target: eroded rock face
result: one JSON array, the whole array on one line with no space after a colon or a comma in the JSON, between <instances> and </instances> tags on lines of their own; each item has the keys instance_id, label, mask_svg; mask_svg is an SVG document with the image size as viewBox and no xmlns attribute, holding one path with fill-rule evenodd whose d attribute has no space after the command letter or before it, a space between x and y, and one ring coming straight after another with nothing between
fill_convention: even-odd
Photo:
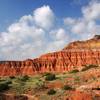
<instances>
[{"instance_id":1,"label":"eroded rock face","mask_svg":"<svg viewBox=\"0 0 100 100\"><path fill-rule=\"evenodd\" d=\"M82 66L85 65L92 64L96 65L100 65L100 36L95 36L94 38L86 41L78 41L70 43L69 45L62 50L57 52L50 53L43 55L40 57L32 60L30 59L23 61L6 61L0 62L0 76L4 76L19 75L33 75L37 73L50 72L48 71L55 72L62 72L69 71L74 69L78 69L81 70Z\"/></svg>"}]
</instances>

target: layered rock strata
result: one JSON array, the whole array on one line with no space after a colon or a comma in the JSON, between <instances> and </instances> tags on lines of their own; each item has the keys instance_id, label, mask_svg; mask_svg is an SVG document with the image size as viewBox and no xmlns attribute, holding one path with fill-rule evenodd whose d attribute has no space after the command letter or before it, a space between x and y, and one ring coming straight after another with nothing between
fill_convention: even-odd
<instances>
[{"instance_id":1,"label":"layered rock strata","mask_svg":"<svg viewBox=\"0 0 100 100\"><path fill-rule=\"evenodd\" d=\"M89 40L85 41L79 41L73 42L68 45L62 50L57 52L49 53L41 56L41 57L31 60L33 59L29 59L24 61L1 61L0 64L0 76L4 76L21 75L33 75L37 73L52 72L62 72L69 71L75 69L79 69L79 71L82 67L82 66L90 64L99 65L100 65L100 36L96 35L95 37Z\"/></svg>"}]
</instances>

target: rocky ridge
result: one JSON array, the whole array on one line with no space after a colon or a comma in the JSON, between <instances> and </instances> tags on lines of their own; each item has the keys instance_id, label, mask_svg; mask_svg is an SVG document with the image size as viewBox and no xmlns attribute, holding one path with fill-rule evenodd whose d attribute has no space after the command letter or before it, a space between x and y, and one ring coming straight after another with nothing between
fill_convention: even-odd
<instances>
[{"instance_id":1,"label":"rocky ridge","mask_svg":"<svg viewBox=\"0 0 100 100\"><path fill-rule=\"evenodd\" d=\"M37 73L52 72L62 72L69 71L74 69L78 69L81 70L85 64L86 65L92 64L95 65L100 65L100 36L98 35L97 35L92 38L92 39L84 41L76 41L69 44L62 50L57 52L50 53L43 55L38 58L34 59L28 59L24 61L1 61L0 64L0 76L4 76L21 75L33 75Z\"/></svg>"}]
</instances>

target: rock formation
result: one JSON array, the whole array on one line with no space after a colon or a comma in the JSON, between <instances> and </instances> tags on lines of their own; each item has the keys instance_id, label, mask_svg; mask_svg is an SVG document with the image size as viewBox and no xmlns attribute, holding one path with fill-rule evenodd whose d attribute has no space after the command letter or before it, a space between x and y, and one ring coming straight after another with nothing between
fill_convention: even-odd
<instances>
[{"instance_id":1,"label":"rock formation","mask_svg":"<svg viewBox=\"0 0 100 100\"><path fill-rule=\"evenodd\" d=\"M88 64L100 65L100 36L98 35L97 35L92 38L92 39L84 41L79 41L73 42L66 46L63 50L57 52L49 53L41 56L41 57L31 60L33 59L29 59L24 61L1 61L0 64L0 76L4 76L21 75L33 75L37 73L50 72L48 71L55 72L62 72L69 71L75 69L81 69L83 65L90 65Z\"/></svg>"}]
</instances>

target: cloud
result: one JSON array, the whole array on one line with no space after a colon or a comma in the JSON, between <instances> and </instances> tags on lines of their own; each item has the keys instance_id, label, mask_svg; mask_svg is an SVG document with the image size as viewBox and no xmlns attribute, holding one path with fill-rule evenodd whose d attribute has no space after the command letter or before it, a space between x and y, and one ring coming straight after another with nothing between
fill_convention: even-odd
<instances>
[{"instance_id":1,"label":"cloud","mask_svg":"<svg viewBox=\"0 0 100 100\"><path fill-rule=\"evenodd\" d=\"M100 2L98 2L97 0L95 1L91 1L88 6L82 7L82 17L77 18L77 19L69 17L66 17L64 20L64 22L67 28L68 26L69 28L70 33L78 35L79 38L80 36L80 39L85 39L93 37L94 34L100 34L100 28L99 30L100 26L97 22L100 21Z\"/></svg>"},{"instance_id":2,"label":"cloud","mask_svg":"<svg viewBox=\"0 0 100 100\"><path fill-rule=\"evenodd\" d=\"M80 21L76 23L77 24L72 27L72 32L75 33L83 33L86 27L86 25L84 24L87 24L83 22L85 21Z\"/></svg>"},{"instance_id":3,"label":"cloud","mask_svg":"<svg viewBox=\"0 0 100 100\"><path fill-rule=\"evenodd\" d=\"M45 43L46 41L46 30L45 32L44 27L45 29L49 29L52 25L53 21L53 17L54 17L53 13L49 6L43 6L43 7L36 9L32 15L31 14L29 15L22 16L18 21L12 24L7 28L7 32L2 32L0 35L0 56L1 56L0 58L5 59L3 60L10 59L23 59L35 57L38 55L39 55L43 52ZM44 19L44 18L46 18L45 22ZM38 20L40 21L37 21Z\"/></svg>"},{"instance_id":4,"label":"cloud","mask_svg":"<svg viewBox=\"0 0 100 100\"><path fill-rule=\"evenodd\" d=\"M54 30L52 29L53 33L55 31L54 35L50 34L51 32L50 28L51 29L53 27L55 16L53 12L49 6L43 6L33 11L33 14L25 15L20 18L17 22L13 23L8 27L6 32L2 32L0 36L0 55L1 60L18 60L22 59L33 58L38 56L42 54L50 51L54 51L60 49L65 43L64 39L66 37L66 33L64 29L62 28L54 29Z\"/></svg>"},{"instance_id":5,"label":"cloud","mask_svg":"<svg viewBox=\"0 0 100 100\"><path fill-rule=\"evenodd\" d=\"M88 21L100 19L100 2L96 1L97 2L94 1L90 2L90 3L87 7L83 7L82 10L83 15L86 21Z\"/></svg>"},{"instance_id":6,"label":"cloud","mask_svg":"<svg viewBox=\"0 0 100 100\"><path fill-rule=\"evenodd\" d=\"M49 6L44 6L40 8L39 8L34 11L34 19L37 25L47 30L48 29L50 29L53 25L54 20L54 16L53 12L50 8Z\"/></svg>"},{"instance_id":7,"label":"cloud","mask_svg":"<svg viewBox=\"0 0 100 100\"><path fill-rule=\"evenodd\" d=\"M64 23L67 25L74 25L76 23L76 19L69 17L65 18L64 19Z\"/></svg>"},{"instance_id":8,"label":"cloud","mask_svg":"<svg viewBox=\"0 0 100 100\"><path fill-rule=\"evenodd\" d=\"M56 19L58 19L57 18L51 8L47 5L48 6L43 6L34 10L32 14L22 16L19 20L14 23L11 24L7 29L7 31L3 32L0 33L0 60L22 60L24 59L37 57L45 53L54 51L62 49L68 42L75 40L86 39L91 37L95 34L100 34L100 24L97 22L100 21L100 2L96 1L93 1L89 3L89 5L82 8L82 16L78 18L76 18L68 17L64 18L64 23L59 25ZM58 20L61 22L63 19ZM55 28L54 26L55 24Z\"/></svg>"},{"instance_id":9,"label":"cloud","mask_svg":"<svg viewBox=\"0 0 100 100\"><path fill-rule=\"evenodd\" d=\"M68 34L64 28L57 28L57 29L50 31L49 36L51 39L51 40L48 44L46 50L48 52L52 51L61 50L66 44L69 40Z\"/></svg>"},{"instance_id":10,"label":"cloud","mask_svg":"<svg viewBox=\"0 0 100 100\"><path fill-rule=\"evenodd\" d=\"M68 38L68 34L67 33L65 30L66 29L60 28L57 29L50 32L51 37L55 40L63 40L67 38Z\"/></svg>"}]
</instances>

